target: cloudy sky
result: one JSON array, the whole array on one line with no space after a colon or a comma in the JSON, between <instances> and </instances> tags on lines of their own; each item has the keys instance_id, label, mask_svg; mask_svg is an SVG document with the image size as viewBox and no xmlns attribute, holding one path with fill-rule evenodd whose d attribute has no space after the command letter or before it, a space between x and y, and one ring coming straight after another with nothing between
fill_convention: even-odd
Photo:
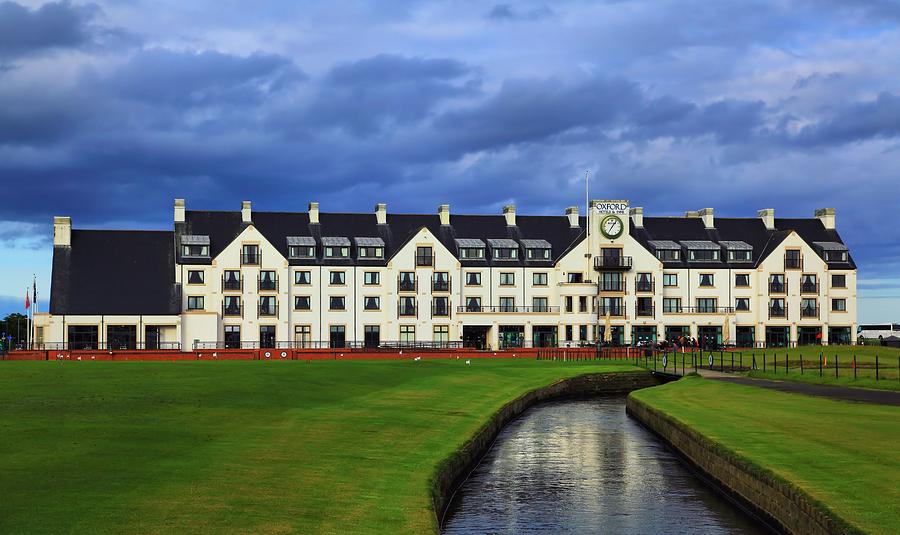
<instances>
[{"instance_id":1,"label":"cloudy sky","mask_svg":"<svg viewBox=\"0 0 900 535\"><path fill-rule=\"evenodd\" d=\"M50 2L0 1L0 238L0 312L21 310L25 286L37 272L42 301L48 296L53 215L70 215L80 228L170 228L172 198L187 197L188 208L237 209L244 198L263 210L304 210L309 200L319 200L324 211L371 210L376 201L388 202L389 211L429 211L447 201L455 212L496 212L509 201L527 213L558 213L583 199L583 172L592 171L592 197L630 199L651 214L674 214L711 205L718 215L753 216L758 208L771 207L782 217L808 217L816 207L835 206L839 227L860 267L861 321L900 318L900 4L897 0L571 1L502 3L350 0L344 2L207 0L116 0Z\"/></svg>"}]
</instances>

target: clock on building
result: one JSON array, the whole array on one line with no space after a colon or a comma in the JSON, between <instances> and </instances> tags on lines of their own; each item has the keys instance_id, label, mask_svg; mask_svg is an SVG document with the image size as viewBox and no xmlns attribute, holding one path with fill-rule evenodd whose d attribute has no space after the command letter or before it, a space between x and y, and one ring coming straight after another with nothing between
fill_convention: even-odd
<instances>
[{"instance_id":1,"label":"clock on building","mask_svg":"<svg viewBox=\"0 0 900 535\"><path fill-rule=\"evenodd\" d=\"M624 225L621 219L615 215L608 215L601 220L600 228L602 235L609 239L615 239L622 235L624 229Z\"/></svg>"}]
</instances>

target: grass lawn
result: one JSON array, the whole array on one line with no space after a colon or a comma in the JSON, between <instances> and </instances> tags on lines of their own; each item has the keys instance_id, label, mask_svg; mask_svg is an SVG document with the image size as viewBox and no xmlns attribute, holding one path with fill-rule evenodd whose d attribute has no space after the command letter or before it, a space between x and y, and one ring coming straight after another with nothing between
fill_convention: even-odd
<instances>
[{"instance_id":1,"label":"grass lawn","mask_svg":"<svg viewBox=\"0 0 900 535\"><path fill-rule=\"evenodd\" d=\"M436 528L430 504L430 480L436 466L475 433L494 411L521 394L561 378L592 372L635 369L626 365L519 360L474 360L470 367L460 359L436 361L272 362L0 362L0 533L78 532L205 533L428 533Z\"/></svg>"},{"instance_id":2,"label":"grass lawn","mask_svg":"<svg viewBox=\"0 0 900 535\"><path fill-rule=\"evenodd\" d=\"M830 508L847 521L871 533L900 533L900 407L895 407L833 401L828 399L790 394L764 389L690 377L659 387L637 391L632 395L697 430L743 458L790 481Z\"/></svg>"}]
</instances>

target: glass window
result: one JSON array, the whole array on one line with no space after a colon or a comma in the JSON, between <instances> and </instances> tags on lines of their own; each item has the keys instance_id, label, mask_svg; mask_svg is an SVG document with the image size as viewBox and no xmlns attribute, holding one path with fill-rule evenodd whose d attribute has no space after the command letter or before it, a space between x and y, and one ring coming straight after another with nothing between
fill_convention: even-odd
<instances>
[{"instance_id":1,"label":"glass window","mask_svg":"<svg viewBox=\"0 0 900 535\"><path fill-rule=\"evenodd\" d=\"M700 287L710 287L714 286L714 274L700 274Z\"/></svg>"},{"instance_id":2,"label":"glass window","mask_svg":"<svg viewBox=\"0 0 900 535\"><path fill-rule=\"evenodd\" d=\"M549 312L548 297L533 297L532 302L533 312Z\"/></svg>"},{"instance_id":3,"label":"glass window","mask_svg":"<svg viewBox=\"0 0 900 535\"><path fill-rule=\"evenodd\" d=\"M277 315L277 302L275 296L261 296L259 299L259 314L263 316L273 316Z\"/></svg>"},{"instance_id":4,"label":"glass window","mask_svg":"<svg viewBox=\"0 0 900 535\"><path fill-rule=\"evenodd\" d=\"M831 279L833 288L846 288L846 274L833 274Z\"/></svg>"},{"instance_id":5,"label":"glass window","mask_svg":"<svg viewBox=\"0 0 900 535\"><path fill-rule=\"evenodd\" d=\"M289 254L289 258L293 259L308 258L313 258L315 255L315 246L289 246L288 250Z\"/></svg>"},{"instance_id":6,"label":"glass window","mask_svg":"<svg viewBox=\"0 0 900 535\"><path fill-rule=\"evenodd\" d=\"M225 270L223 277L223 290L241 290L241 276L240 271L236 270Z\"/></svg>"},{"instance_id":7,"label":"glass window","mask_svg":"<svg viewBox=\"0 0 900 535\"><path fill-rule=\"evenodd\" d=\"M750 275L746 273L739 273L735 275L735 287L750 287Z\"/></svg>"},{"instance_id":8,"label":"glass window","mask_svg":"<svg viewBox=\"0 0 900 535\"><path fill-rule=\"evenodd\" d=\"M227 316L241 316L241 298L238 296L228 295L224 297L223 314Z\"/></svg>"},{"instance_id":9,"label":"glass window","mask_svg":"<svg viewBox=\"0 0 900 535\"><path fill-rule=\"evenodd\" d=\"M573 326L571 325L566 325L565 328L565 340L568 341L572 341L573 339Z\"/></svg>"},{"instance_id":10,"label":"glass window","mask_svg":"<svg viewBox=\"0 0 900 535\"><path fill-rule=\"evenodd\" d=\"M295 304L294 306L295 310L311 310L311 300L310 296L295 296L294 300Z\"/></svg>"},{"instance_id":11,"label":"glass window","mask_svg":"<svg viewBox=\"0 0 900 535\"><path fill-rule=\"evenodd\" d=\"M380 272L364 272L364 285L380 285Z\"/></svg>"},{"instance_id":12,"label":"glass window","mask_svg":"<svg viewBox=\"0 0 900 535\"><path fill-rule=\"evenodd\" d=\"M182 256L187 257L209 257L209 246L205 245L182 245Z\"/></svg>"},{"instance_id":13,"label":"glass window","mask_svg":"<svg viewBox=\"0 0 900 535\"><path fill-rule=\"evenodd\" d=\"M359 246L358 249L358 258L373 258L378 259L383 258L383 247L377 246Z\"/></svg>"},{"instance_id":14,"label":"glass window","mask_svg":"<svg viewBox=\"0 0 900 535\"><path fill-rule=\"evenodd\" d=\"M720 251L717 249L693 249L689 251L689 260L694 262L711 261L718 261Z\"/></svg>"},{"instance_id":15,"label":"glass window","mask_svg":"<svg viewBox=\"0 0 900 535\"><path fill-rule=\"evenodd\" d=\"M330 347L335 348L345 347L346 343L346 334L344 325L331 325L329 328L329 337L330 335L329 343Z\"/></svg>"},{"instance_id":16,"label":"glass window","mask_svg":"<svg viewBox=\"0 0 900 535\"><path fill-rule=\"evenodd\" d=\"M548 286L548 273L540 273L533 273L533 286Z\"/></svg>"},{"instance_id":17,"label":"glass window","mask_svg":"<svg viewBox=\"0 0 900 535\"><path fill-rule=\"evenodd\" d=\"M715 313L717 306L717 300L714 298L697 298L697 313Z\"/></svg>"},{"instance_id":18,"label":"glass window","mask_svg":"<svg viewBox=\"0 0 900 535\"><path fill-rule=\"evenodd\" d=\"M735 311L750 311L750 298L736 298L735 305Z\"/></svg>"},{"instance_id":19,"label":"glass window","mask_svg":"<svg viewBox=\"0 0 900 535\"><path fill-rule=\"evenodd\" d=\"M416 301L415 297L408 296L404 296L399 299L398 308L399 308L398 313L401 316L417 316L416 305Z\"/></svg>"},{"instance_id":20,"label":"glass window","mask_svg":"<svg viewBox=\"0 0 900 535\"><path fill-rule=\"evenodd\" d=\"M565 299L565 312L570 313L574 312L574 304L573 306L574 301L573 296L566 296Z\"/></svg>"},{"instance_id":21,"label":"glass window","mask_svg":"<svg viewBox=\"0 0 900 535\"><path fill-rule=\"evenodd\" d=\"M295 271L294 283L298 285L307 285L311 284L311 271Z\"/></svg>"},{"instance_id":22,"label":"glass window","mask_svg":"<svg viewBox=\"0 0 900 535\"><path fill-rule=\"evenodd\" d=\"M440 292L445 292L450 290L449 273L445 272L435 272L433 276L432 285L433 291Z\"/></svg>"},{"instance_id":23,"label":"glass window","mask_svg":"<svg viewBox=\"0 0 900 535\"><path fill-rule=\"evenodd\" d=\"M380 325L364 325L364 343L365 347L378 347L380 343Z\"/></svg>"},{"instance_id":24,"label":"glass window","mask_svg":"<svg viewBox=\"0 0 900 535\"><path fill-rule=\"evenodd\" d=\"M376 296L368 296L364 298L364 310L380 310L380 297Z\"/></svg>"},{"instance_id":25,"label":"glass window","mask_svg":"<svg viewBox=\"0 0 900 535\"><path fill-rule=\"evenodd\" d=\"M466 300L466 311L471 312L477 312L481 311L481 297L468 297Z\"/></svg>"},{"instance_id":26,"label":"glass window","mask_svg":"<svg viewBox=\"0 0 900 535\"><path fill-rule=\"evenodd\" d=\"M344 285L345 281L346 273L343 271L330 271L330 285Z\"/></svg>"},{"instance_id":27,"label":"glass window","mask_svg":"<svg viewBox=\"0 0 900 535\"><path fill-rule=\"evenodd\" d=\"M511 272L506 273L502 272L500 274L500 286L510 286L515 284L515 274Z\"/></svg>"},{"instance_id":28,"label":"glass window","mask_svg":"<svg viewBox=\"0 0 900 535\"><path fill-rule=\"evenodd\" d=\"M295 328L294 341L297 347L302 348L312 347L311 325L297 325Z\"/></svg>"},{"instance_id":29,"label":"glass window","mask_svg":"<svg viewBox=\"0 0 900 535\"><path fill-rule=\"evenodd\" d=\"M260 327L260 348L274 348L276 344L276 327L272 325L264 325Z\"/></svg>"},{"instance_id":30,"label":"glass window","mask_svg":"<svg viewBox=\"0 0 900 535\"><path fill-rule=\"evenodd\" d=\"M545 248L531 248L526 250L526 256L528 260L551 260L551 249Z\"/></svg>"},{"instance_id":31,"label":"glass window","mask_svg":"<svg viewBox=\"0 0 900 535\"><path fill-rule=\"evenodd\" d=\"M400 342L406 344L410 344L415 342L415 325L400 325Z\"/></svg>"},{"instance_id":32,"label":"glass window","mask_svg":"<svg viewBox=\"0 0 900 535\"><path fill-rule=\"evenodd\" d=\"M329 302L329 306L330 310L345 310L345 297L341 296L331 296Z\"/></svg>"},{"instance_id":33,"label":"glass window","mask_svg":"<svg viewBox=\"0 0 900 535\"><path fill-rule=\"evenodd\" d=\"M349 246L325 246L325 258L348 258L350 250Z\"/></svg>"},{"instance_id":34,"label":"glass window","mask_svg":"<svg viewBox=\"0 0 900 535\"><path fill-rule=\"evenodd\" d=\"M135 325L107 325L107 349L117 349L121 350L132 349L136 349L137 330Z\"/></svg>"},{"instance_id":35,"label":"glass window","mask_svg":"<svg viewBox=\"0 0 900 535\"><path fill-rule=\"evenodd\" d=\"M656 255L658 259L664 262L676 262L680 260L680 251L676 249L672 250L667 250L661 249L656 251Z\"/></svg>"},{"instance_id":36,"label":"glass window","mask_svg":"<svg viewBox=\"0 0 900 535\"><path fill-rule=\"evenodd\" d=\"M502 312L515 312L515 301L513 297L499 297L500 311Z\"/></svg>"},{"instance_id":37,"label":"glass window","mask_svg":"<svg viewBox=\"0 0 900 535\"><path fill-rule=\"evenodd\" d=\"M277 290L277 280L275 271L260 271L259 278L259 291L273 291Z\"/></svg>"},{"instance_id":38,"label":"glass window","mask_svg":"<svg viewBox=\"0 0 900 535\"><path fill-rule=\"evenodd\" d=\"M482 282L482 276L481 272L468 271L466 274L466 285L471 286L481 286Z\"/></svg>"},{"instance_id":39,"label":"glass window","mask_svg":"<svg viewBox=\"0 0 900 535\"><path fill-rule=\"evenodd\" d=\"M674 273L664 273L663 278L663 282L664 286L670 287L674 287L678 286L678 275Z\"/></svg>"},{"instance_id":40,"label":"glass window","mask_svg":"<svg viewBox=\"0 0 900 535\"><path fill-rule=\"evenodd\" d=\"M832 299L832 311L836 311L841 312L846 311L846 299L842 298Z\"/></svg>"},{"instance_id":41,"label":"glass window","mask_svg":"<svg viewBox=\"0 0 900 535\"><path fill-rule=\"evenodd\" d=\"M825 251L825 260L828 262L847 262L847 251Z\"/></svg>"},{"instance_id":42,"label":"glass window","mask_svg":"<svg viewBox=\"0 0 900 535\"><path fill-rule=\"evenodd\" d=\"M747 262L752 261L752 250L728 250L728 257L729 261L736 262Z\"/></svg>"},{"instance_id":43,"label":"glass window","mask_svg":"<svg viewBox=\"0 0 900 535\"><path fill-rule=\"evenodd\" d=\"M257 245L243 245L242 248L241 263L245 265L258 265L260 261L259 249Z\"/></svg>"},{"instance_id":44,"label":"glass window","mask_svg":"<svg viewBox=\"0 0 900 535\"><path fill-rule=\"evenodd\" d=\"M434 261L433 251L432 247L428 246L420 246L416 248L416 266L432 266Z\"/></svg>"},{"instance_id":45,"label":"glass window","mask_svg":"<svg viewBox=\"0 0 900 535\"><path fill-rule=\"evenodd\" d=\"M623 274L616 272L603 272L601 275L601 291L611 291L616 292L623 291Z\"/></svg>"},{"instance_id":46,"label":"glass window","mask_svg":"<svg viewBox=\"0 0 900 535\"><path fill-rule=\"evenodd\" d=\"M399 291L415 291L416 289L415 272L400 272L398 283L399 287Z\"/></svg>"},{"instance_id":47,"label":"glass window","mask_svg":"<svg viewBox=\"0 0 900 535\"><path fill-rule=\"evenodd\" d=\"M205 272L200 270L188 270L188 284L204 284L205 276Z\"/></svg>"},{"instance_id":48,"label":"glass window","mask_svg":"<svg viewBox=\"0 0 900 535\"><path fill-rule=\"evenodd\" d=\"M567 281L570 283L583 283L583 273L579 272L570 272L567 276Z\"/></svg>"},{"instance_id":49,"label":"glass window","mask_svg":"<svg viewBox=\"0 0 900 535\"><path fill-rule=\"evenodd\" d=\"M587 296L579 296L578 303L579 301L579 311L580 313L584 313L588 311L588 303Z\"/></svg>"},{"instance_id":50,"label":"glass window","mask_svg":"<svg viewBox=\"0 0 900 535\"><path fill-rule=\"evenodd\" d=\"M518 252L519 252L517 248L496 248L492 250L492 254L494 259L503 260L514 260L518 258Z\"/></svg>"},{"instance_id":51,"label":"glass window","mask_svg":"<svg viewBox=\"0 0 900 535\"><path fill-rule=\"evenodd\" d=\"M434 297L432 304L432 315L435 316L442 317L449 316L449 297Z\"/></svg>"},{"instance_id":52,"label":"glass window","mask_svg":"<svg viewBox=\"0 0 900 535\"><path fill-rule=\"evenodd\" d=\"M224 325L224 347L227 349L240 349L241 345L241 329L239 325Z\"/></svg>"},{"instance_id":53,"label":"glass window","mask_svg":"<svg viewBox=\"0 0 900 535\"><path fill-rule=\"evenodd\" d=\"M449 325L435 325L433 329L433 341L440 344L445 344L449 342Z\"/></svg>"},{"instance_id":54,"label":"glass window","mask_svg":"<svg viewBox=\"0 0 900 535\"><path fill-rule=\"evenodd\" d=\"M204 296L188 296L188 302L187 304L188 310L204 310Z\"/></svg>"},{"instance_id":55,"label":"glass window","mask_svg":"<svg viewBox=\"0 0 900 535\"><path fill-rule=\"evenodd\" d=\"M681 298L663 298L663 309L664 313L678 313L682 312L681 302Z\"/></svg>"},{"instance_id":56,"label":"glass window","mask_svg":"<svg viewBox=\"0 0 900 535\"><path fill-rule=\"evenodd\" d=\"M460 259L483 259L485 256L485 252L484 248L460 248Z\"/></svg>"}]
</instances>

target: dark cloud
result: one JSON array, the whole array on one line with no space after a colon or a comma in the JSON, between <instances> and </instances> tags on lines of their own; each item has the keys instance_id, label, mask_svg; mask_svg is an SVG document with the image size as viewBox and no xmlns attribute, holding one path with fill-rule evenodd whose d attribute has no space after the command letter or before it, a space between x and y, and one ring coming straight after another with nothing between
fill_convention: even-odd
<instances>
[{"instance_id":1,"label":"dark cloud","mask_svg":"<svg viewBox=\"0 0 900 535\"><path fill-rule=\"evenodd\" d=\"M900 96L885 92L878 95L876 99L869 101L853 102L839 108L830 116L810 125L804 126L792 141L798 145L810 147L833 146L874 139L887 139L900 137Z\"/></svg>"},{"instance_id":2,"label":"dark cloud","mask_svg":"<svg viewBox=\"0 0 900 535\"><path fill-rule=\"evenodd\" d=\"M547 6L541 6L529 9L517 9L509 4L497 4L487 13L486 17L491 20L500 21L534 21L553 16L556 13Z\"/></svg>"}]
</instances>

